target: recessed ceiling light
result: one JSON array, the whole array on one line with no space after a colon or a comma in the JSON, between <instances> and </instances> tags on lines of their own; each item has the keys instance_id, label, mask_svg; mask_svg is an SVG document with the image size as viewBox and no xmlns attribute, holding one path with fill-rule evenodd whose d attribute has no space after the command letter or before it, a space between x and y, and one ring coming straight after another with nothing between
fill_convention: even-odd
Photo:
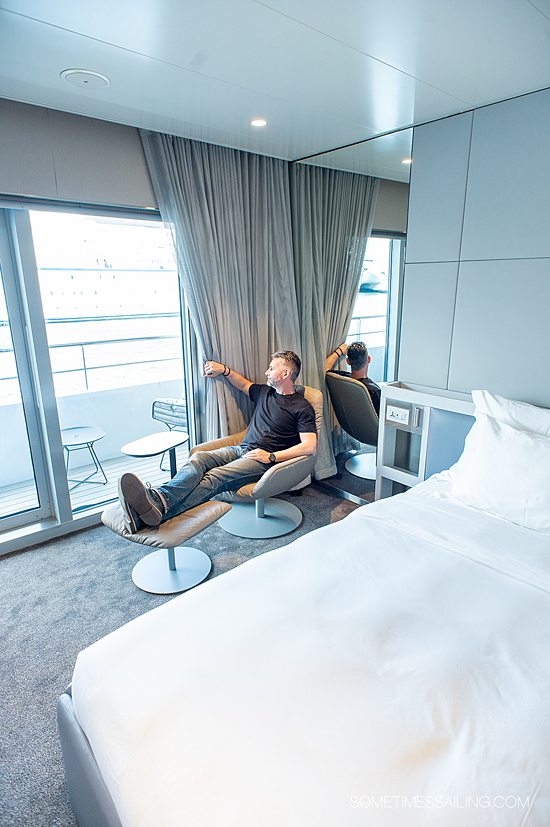
<instances>
[{"instance_id":1,"label":"recessed ceiling light","mask_svg":"<svg viewBox=\"0 0 550 827\"><path fill-rule=\"evenodd\" d=\"M400 162L403 164L411 164L412 162L412 158L405 158Z\"/></svg>"},{"instance_id":2,"label":"recessed ceiling light","mask_svg":"<svg viewBox=\"0 0 550 827\"><path fill-rule=\"evenodd\" d=\"M267 125L267 121L265 119L261 118L254 118L256 119L251 120L250 125L256 127L264 127Z\"/></svg>"},{"instance_id":3,"label":"recessed ceiling light","mask_svg":"<svg viewBox=\"0 0 550 827\"><path fill-rule=\"evenodd\" d=\"M96 72L90 70L77 68L63 70L59 75L71 85L81 89L95 89L106 88L110 86L111 82L108 77Z\"/></svg>"}]
</instances>

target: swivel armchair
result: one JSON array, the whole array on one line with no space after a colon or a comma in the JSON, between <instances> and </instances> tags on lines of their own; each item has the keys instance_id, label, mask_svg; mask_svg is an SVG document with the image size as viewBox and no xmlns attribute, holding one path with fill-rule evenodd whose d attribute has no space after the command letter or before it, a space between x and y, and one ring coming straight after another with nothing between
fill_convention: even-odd
<instances>
[{"instance_id":1,"label":"swivel armchair","mask_svg":"<svg viewBox=\"0 0 550 827\"><path fill-rule=\"evenodd\" d=\"M316 461L316 455L301 457L278 463L269 468L257 482L242 487L235 491L217 495L216 500L232 504L232 510L220 519L219 526L226 531L237 536L249 538L269 538L281 536L292 531L302 522L303 515L298 506L276 497L283 492L298 490L308 484ZM315 410L317 435L319 436L322 418L322 394L319 390L305 386L296 386L296 391L303 394ZM233 435L197 445L191 451L191 455L197 451L210 450L240 443L244 437L246 430Z\"/></svg>"},{"instance_id":2,"label":"swivel armchair","mask_svg":"<svg viewBox=\"0 0 550 827\"><path fill-rule=\"evenodd\" d=\"M374 480L376 476L376 448L378 441L378 433L379 419L367 388L362 382L351 377L328 371L325 378L328 391L336 417L343 430L356 440L366 445L365 449L346 461L345 468L351 473L364 479Z\"/></svg>"}]
</instances>

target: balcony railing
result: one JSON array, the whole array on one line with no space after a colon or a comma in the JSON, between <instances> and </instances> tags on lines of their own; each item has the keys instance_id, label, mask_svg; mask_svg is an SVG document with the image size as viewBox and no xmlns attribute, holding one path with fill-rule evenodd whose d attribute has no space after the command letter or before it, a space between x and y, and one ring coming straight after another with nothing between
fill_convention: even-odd
<instances>
[{"instance_id":1,"label":"balcony railing","mask_svg":"<svg viewBox=\"0 0 550 827\"><path fill-rule=\"evenodd\" d=\"M385 314L367 314L361 315L353 316L351 320L347 340L351 341L364 339L369 348L376 347L385 346L386 330L386 324L387 320Z\"/></svg>"},{"instance_id":2,"label":"balcony railing","mask_svg":"<svg viewBox=\"0 0 550 827\"><path fill-rule=\"evenodd\" d=\"M93 390L103 390L150 382L153 376L158 381L181 377L182 368L181 335L157 333L153 335L142 335L136 336L122 335L105 338L90 338L61 342L53 342L49 346L53 375L58 395L65 395ZM0 404L9 404L20 400L13 347L0 347ZM179 320L179 313L158 313L138 316L106 316L93 318L63 319L46 319L48 332L51 325L69 324L74 325L93 324L113 323L123 325L137 321L152 323L160 319ZM0 322L0 326L7 326L6 322Z\"/></svg>"}]
</instances>

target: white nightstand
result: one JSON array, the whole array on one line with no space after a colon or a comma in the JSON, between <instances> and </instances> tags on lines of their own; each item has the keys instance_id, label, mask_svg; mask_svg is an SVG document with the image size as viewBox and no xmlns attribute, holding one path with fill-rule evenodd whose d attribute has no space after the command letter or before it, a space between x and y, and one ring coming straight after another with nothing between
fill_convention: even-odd
<instances>
[{"instance_id":1,"label":"white nightstand","mask_svg":"<svg viewBox=\"0 0 550 827\"><path fill-rule=\"evenodd\" d=\"M470 394L441 391L395 382L382 386L375 498L379 499L393 495L413 486L435 473L451 466L462 453L465 438L473 423L474 406Z\"/></svg>"}]
</instances>

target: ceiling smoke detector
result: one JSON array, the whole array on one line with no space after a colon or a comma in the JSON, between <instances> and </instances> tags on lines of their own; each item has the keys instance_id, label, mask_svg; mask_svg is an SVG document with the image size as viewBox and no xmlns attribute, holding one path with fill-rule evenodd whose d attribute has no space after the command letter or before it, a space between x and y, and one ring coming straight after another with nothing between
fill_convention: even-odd
<instances>
[{"instance_id":1,"label":"ceiling smoke detector","mask_svg":"<svg viewBox=\"0 0 550 827\"><path fill-rule=\"evenodd\" d=\"M108 77L96 72L90 70L78 68L65 69L60 73L60 77L64 79L68 83L73 86L80 89L100 89L109 87L111 82Z\"/></svg>"}]
</instances>

